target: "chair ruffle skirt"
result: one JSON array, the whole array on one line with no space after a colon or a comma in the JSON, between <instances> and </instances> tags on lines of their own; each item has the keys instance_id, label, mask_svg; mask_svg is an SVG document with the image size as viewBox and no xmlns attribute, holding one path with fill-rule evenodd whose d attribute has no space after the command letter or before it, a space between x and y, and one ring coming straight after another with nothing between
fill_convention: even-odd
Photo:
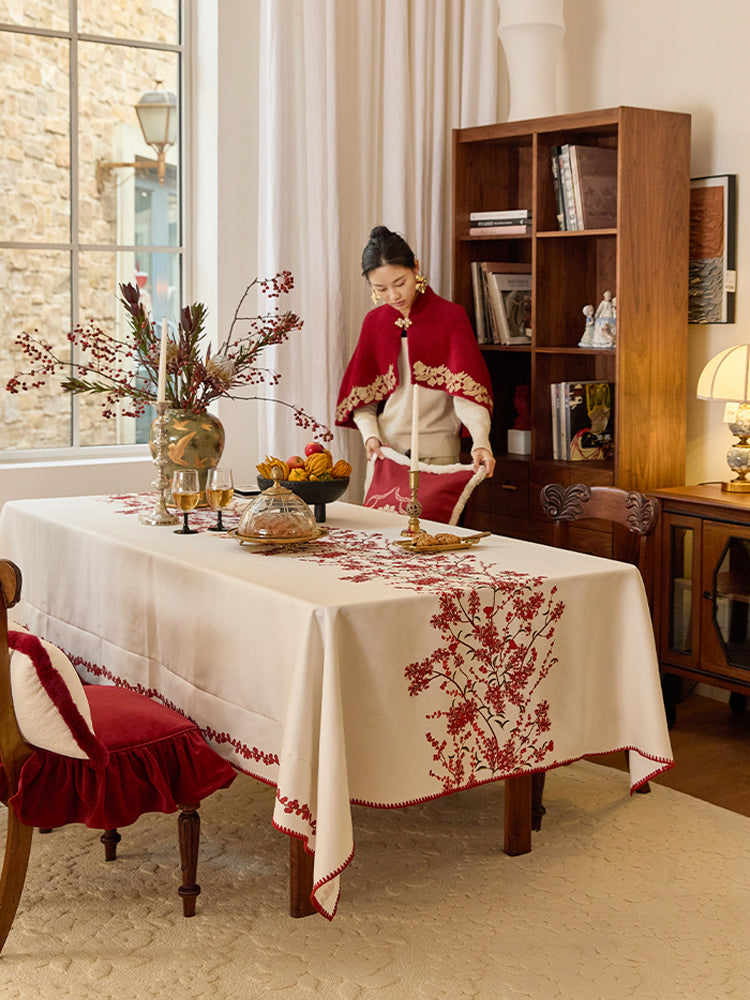
<instances>
[{"instance_id":1,"label":"chair ruffle skirt","mask_svg":"<svg viewBox=\"0 0 750 1000\"><path fill-rule=\"evenodd\" d=\"M236 775L234 769L207 745L196 726L179 714L138 693L121 688L90 685L85 688L91 711L94 731L109 751L109 763L97 771L91 761L64 756L37 748L22 767L18 789L8 800L21 820L28 825L51 828L77 822L96 829L113 829L129 825L145 812L175 813L179 805L198 803L218 789L228 787ZM7 801L7 783L0 771L0 799Z\"/></svg>"}]
</instances>

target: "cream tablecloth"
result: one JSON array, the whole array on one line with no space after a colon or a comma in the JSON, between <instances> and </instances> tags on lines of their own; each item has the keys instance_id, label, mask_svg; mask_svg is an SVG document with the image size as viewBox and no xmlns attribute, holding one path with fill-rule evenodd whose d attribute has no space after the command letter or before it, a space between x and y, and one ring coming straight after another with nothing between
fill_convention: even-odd
<instances>
[{"instance_id":1,"label":"cream tablecloth","mask_svg":"<svg viewBox=\"0 0 750 1000\"><path fill-rule=\"evenodd\" d=\"M393 544L404 524L403 517L340 502L328 507L328 537L294 549L250 548L217 533L178 536L170 528L142 525L135 512L154 505L144 496L13 501L0 513L0 556L13 559L22 569L25 589L17 617L68 652L85 680L119 682L157 697L194 719L218 751L242 770L277 787L273 825L302 839L315 854L313 901L322 914L332 918L339 898L339 876L352 859L354 847L350 802L386 807L409 804L517 773L545 770L590 754L629 748L631 789L673 765L664 716L652 630L640 576L633 566L493 535L469 551L429 555L408 554ZM224 518L231 528L241 507Z\"/></svg>"}]
</instances>

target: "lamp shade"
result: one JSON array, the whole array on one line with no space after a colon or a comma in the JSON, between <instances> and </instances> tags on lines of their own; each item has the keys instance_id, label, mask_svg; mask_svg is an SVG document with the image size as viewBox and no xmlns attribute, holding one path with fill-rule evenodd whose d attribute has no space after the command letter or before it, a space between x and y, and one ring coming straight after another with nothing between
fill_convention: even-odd
<instances>
[{"instance_id":1,"label":"lamp shade","mask_svg":"<svg viewBox=\"0 0 750 1000\"><path fill-rule=\"evenodd\" d=\"M745 403L750 401L750 343L731 347L714 356L706 365L700 375L697 386L697 397L703 399L712 399Z\"/></svg>"},{"instance_id":2,"label":"lamp shade","mask_svg":"<svg viewBox=\"0 0 750 1000\"><path fill-rule=\"evenodd\" d=\"M176 142L178 121L177 110L177 100L175 94L164 90L154 90L143 94L135 107L145 142L162 152Z\"/></svg>"}]
</instances>

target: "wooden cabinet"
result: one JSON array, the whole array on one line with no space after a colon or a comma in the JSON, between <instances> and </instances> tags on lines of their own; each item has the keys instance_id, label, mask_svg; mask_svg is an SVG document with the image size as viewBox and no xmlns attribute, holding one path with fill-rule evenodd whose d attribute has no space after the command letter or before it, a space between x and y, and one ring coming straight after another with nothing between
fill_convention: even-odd
<instances>
[{"instance_id":1,"label":"wooden cabinet","mask_svg":"<svg viewBox=\"0 0 750 1000\"><path fill-rule=\"evenodd\" d=\"M744 696L750 693L750 495L722 492L718 484L649 491L662 502L662 514L657 533L657 580L654 618L661 668L666 672L727 689L743 697L733 703L744 706Z\"/></svg>"},{"instance_id":2,"label":"wooden cabinet","mask_svg":"<svg viewBox=\"0 0 750 1000\"><path fill-rule=\"evenodd\" d=\"M495 400L492 440L502 482L487 482L476 491L467 508L465 523L527 538L547 540L550 528L539 515L538 487L549 481L578 481L643 490L684 480L685 452L690 132L690 115L626 107L457 130L453 132L453 203L452 296L475 322L471 266L476 260L528 265L532 275L532 344L528 346L488 346L482 348L492 377ZM560 231L551 166L551 149L564 143L609 146L618 150L617 226L610 230ZM551 382L604 379L615 384L615 452L611 461L553 462L550 387ZM600 302L604 290L612 290L617 300L617 342L612 349L578 348L584 326L583 306ZM527 235L469 236L470 212L529 208L533 226ZM518 457L507 453L507 431L515 423L514 393L520 383L531 387L531 455ZM579 531L579 547L612 555L618 547L585 527ZM526 482L526 498L519 494Z\"/></svg>"}]
</instances>

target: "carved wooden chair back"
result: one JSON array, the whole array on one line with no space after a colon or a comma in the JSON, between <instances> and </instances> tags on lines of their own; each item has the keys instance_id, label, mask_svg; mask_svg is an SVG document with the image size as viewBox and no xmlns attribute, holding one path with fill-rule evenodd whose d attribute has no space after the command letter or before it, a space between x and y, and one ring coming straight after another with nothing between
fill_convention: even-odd
<instances>
[{"instance_id":1,"label":"carved wooden chair back","mask_svg":"<svg viewBox=\"0 0 750 1000\"><path fill-rule=\"evenodd\" d=\"M606 521L625 530L625 537L636 543L626 547L620 555L622 559L638 566L643 578L648 604L652 608L653 588L653 557L646 542L657 526L661 509L658 499L649 497L642 493L613 487L590 487L584 484L573 484L567 487L554 483L544 486L540 493L540 502L545 513L554 521L553 544L558 547L570 548L570 524L587 519ZM544 772L534 777L532 811L534 829L540 829L543 809ZM650 788L647 782L637 790L642 793L648 793ZM629 754L625 751L626 761Z\"/></svg>"},{"instance_id":2,"label":"carved wooden chair back","mask_svg":"<svg viewBox=\"0 0 750 1000\"><path fill-rule=\"evenodd\" d=\"M627 530L626 538L629 542L618 555L624 560L637 565L643 577L649 605L652 603L653 588L652 554L647 541L657 526L660 514L660 501L640 492L611 487L591 487L584 484L573 484L567 487L554 483L542 488L540 495L542 509L553 521L553 544L558 547L570 548L570 525L585 519L602 520Z\"/></svg>"},{"instance_id":3,"label":"carved wooden chair back","mask_svg":"<svg viewBox=\"0 0 750 1000\"><path fill-rule=\"evenodd\" d=\"M22 581L20 571L16 565L7 560L0 560L0 758L5 774L9 776L11 782L15 784L22 764L31 754L32 750L24 741L19 729L12 703L10 675L10 662L8 644L8 610L17 604L20 597Z\"/></svg>"},{"instance_id":4,"label":"carved wooden chair back","mask_svg":"<svg viewBox=\"0 0 750 1000\"><path fill-rule=\"evenodd\" d=\"M19 729L13 707L8 640L8 610L16 605L20 599L22 580L20 571L16 565L8 560L0 560L0 760L10 790L17 786L22 765L32 754L32 748L24 741ZM33 828L20 822L13 809L8 807L6 844L0 881L0 949L7 936L14 919L26 875Z\"/></svg>"}]
</instances>

